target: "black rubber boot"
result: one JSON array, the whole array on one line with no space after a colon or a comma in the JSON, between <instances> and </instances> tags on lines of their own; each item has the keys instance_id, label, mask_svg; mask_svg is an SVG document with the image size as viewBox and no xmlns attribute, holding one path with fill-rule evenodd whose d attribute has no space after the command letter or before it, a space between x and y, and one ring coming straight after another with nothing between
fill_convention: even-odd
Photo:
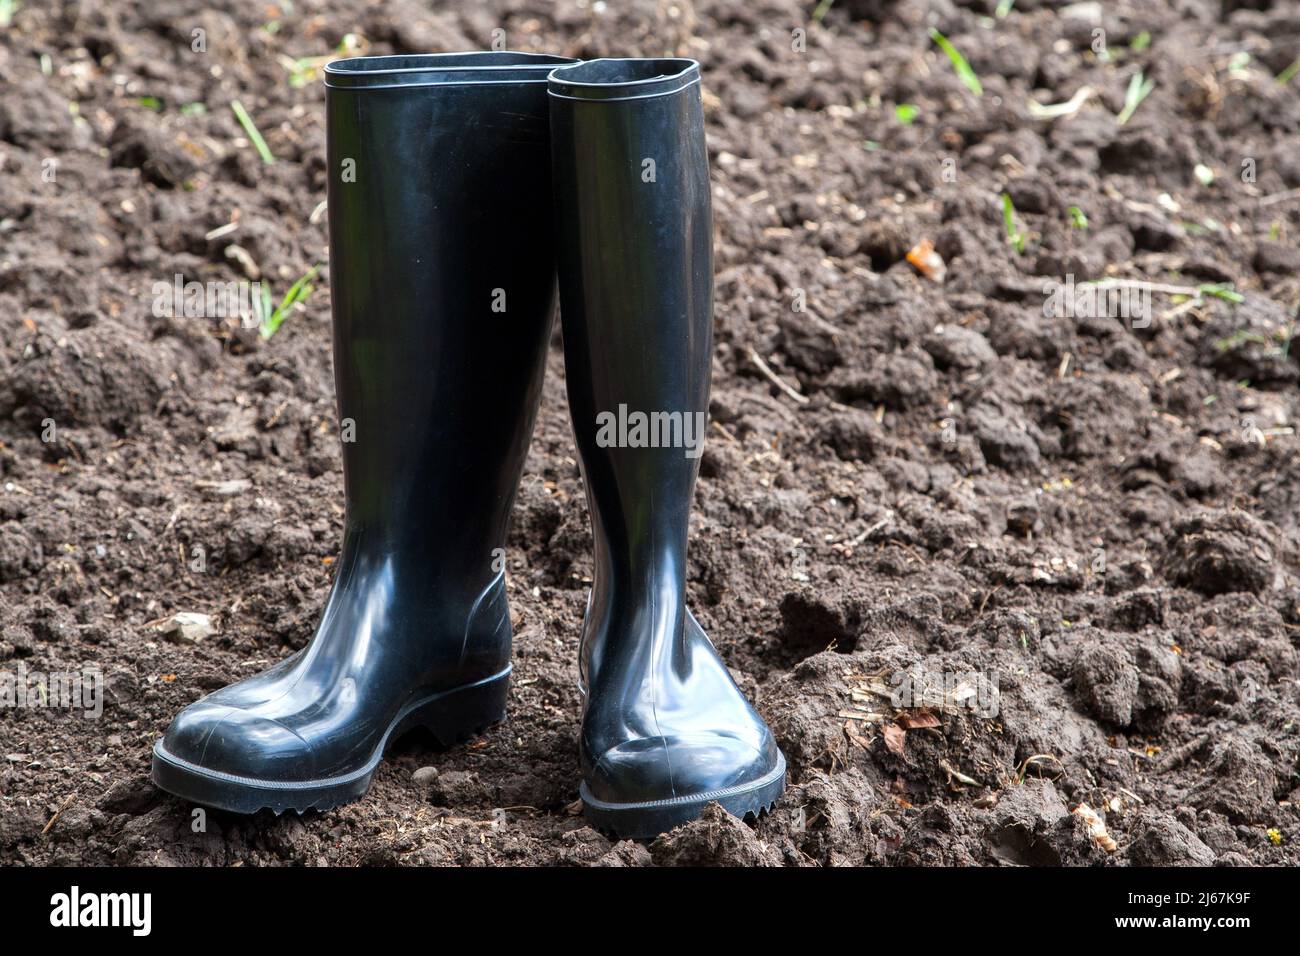
<instances>
[{"instance_id":1,"label":"black rubber boot","mask_svg":"<svg viewBox=\"0 0 1300 956\"><path fill-rule=\"evenodd\" d=\"M546 74L566 58L510 53L349 58L327 66L330 264L336 386L343 441L346 526L337 579L310 646L266 672L218 691L183 710L154 750L153 779L165 790L193 801L237 812L325 809L364 794L388 741L421 724L447 746L503 718L510 669L511 627L502 568L507 522L534 423L555 299Z\"/></svg>"},{"instance_id":2,"label":"black rubber boot","mask_svg":"<svg viewBox=\"0 0 1300 956\"><path fill-rule=\"evenodd\" d=\"M585 699L581 738L582 795L586 816L597 826L625 837L649 837L695 818L711 800L739 817L769 808L784 788L785 762L769 730L732 680L716 651L686 606L686 558L689 512L707 418L712 342L712 238L710 188L697 63L690 60L606 60L555 69L550 76L552 147L567 388L593 525L596 569L583 631L581 667Z\"/></svg>"}]
</instances>

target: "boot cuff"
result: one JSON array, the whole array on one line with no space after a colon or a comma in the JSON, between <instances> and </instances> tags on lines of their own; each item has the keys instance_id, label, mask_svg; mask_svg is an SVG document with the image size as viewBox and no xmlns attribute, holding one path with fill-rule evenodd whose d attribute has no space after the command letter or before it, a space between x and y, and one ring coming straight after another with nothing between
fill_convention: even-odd
<instances>
[{"instance_id":1,"label":"boot cuff","mask_svg":"<svg viewBox=\"0 0 1300 956\"><path fill-rule=\"evenodd\" d=\"M496 83L519 84L545 81L548 72L559 66L580 62L569 58L555 55L513 52L480 51L460 53L353 57L331 61L325 67L325 84L332 88L397 88L421 86L462 85Z\"/></svg>"},{"instance_id":2,"label":"boot cuff","mask_svg":"<svg viewBox=\"0 0 1300 956\"><path fill-rule=\"evenodd\" d=\"M579 62L554 69L549 76L549 92L554 96L572 99L600 101L614 101L655 97L673 94L700 82L699 62L685 58L642 59L638 58L603 58Z\"/></svg>"}]
</instances>

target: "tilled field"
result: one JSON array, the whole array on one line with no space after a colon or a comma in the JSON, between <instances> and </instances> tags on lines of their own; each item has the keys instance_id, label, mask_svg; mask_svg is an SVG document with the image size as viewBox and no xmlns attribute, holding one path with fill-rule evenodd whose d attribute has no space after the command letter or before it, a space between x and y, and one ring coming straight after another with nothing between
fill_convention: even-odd
<instances>
[{"instance_id":1,"label":"tilled field","mask_svg":"<svg viewBox=\"0 0 1300 956\"><path fill-rule=\"evenodd\" d=\"M0 40L0 673L103 671L101 718L35 705L0 709L0 862L126 864L1298 864L1300 449L1295 432L1300 349L1291 347L1300 297L1300 50L1300 8L1286 0L1087 3L749 0L467 5L311 0L235 4L53 1L18 5ZM310 57L488 48L500 29L509 48L578 56L686 54L702 61L717 231L716 338L711 428L695 504L690 574L695 613L777 734L791 765L790 789L771 815L747 824L716 813L648 844L611 843L578 816L576 642L591 568L585 503L571 442L558 337L510 539L509 582L518 650L509 719L475 742L442 753L415 735L400 742L362 802L301 818L206 816L151 787L149 749L181 706L297 650L312 636L341 540L342 497L330 354L322 88ZM316 264L317 288L269 340L237 321L155 315L155 282L262 280L279 296ZM163 626L178 611L208 615L216 632L196 641ZM264 164L230 105L245 106L277 162ZM1053 289L1108 279L1110 296L1062 300ZM932 28L964 54L982 92L955 70Z\"/></svg>"}]
</instances>

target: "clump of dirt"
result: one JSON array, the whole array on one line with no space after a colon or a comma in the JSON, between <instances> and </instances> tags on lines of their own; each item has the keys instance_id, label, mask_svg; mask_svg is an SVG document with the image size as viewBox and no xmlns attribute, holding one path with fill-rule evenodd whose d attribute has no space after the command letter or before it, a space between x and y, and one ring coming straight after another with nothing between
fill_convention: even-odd
<instances>
[{"instance_id":1,"label":"clump of dirt","mask_svg":"<svg viewBox=\"0 0 1300 956\"><path fill-rule=\"evenodd\" d=\"M0 859L7 863L763 865L1119 865L1299 863L1300 446L1296 437L1300 351L1291 347L1300 299L1300 79L1275 80L1300 57L1300 19L1291 3L1017 3L1000 19L986 0L877 0L821 6L795 0L447 5L431 13L412 0L288 5L55 1L18 6L0 48L0 474L0 673L102 673L102 716L32 705L0 712ZM289 655L309 640L328 592L341 534L342 500L328 323L323 92L311 57L488 48L499 28L512 48L574 55L688 55L702 60L716 226L716 346L710 433L695 503L690 575L694 611L775 731L791 765L788 794L761 820L742 823L716 811L651 843L611 842L578 816L576 648L591 567L584 499L571 442L558 337L510 538L508 575L518 652L508 721L476 741L441 753L416 734L398 743L364 801L302 819L205 814L152 788L149 748L184 704ZM237 316L191 318L153 308L157 283L260 281L278 298L315 264L320 288L266 341ZM1148 296L1131 315L1049 305L1090 278ZM951 39L981 79L976 96L928 36L932 27ZM178 612L207 614L215 633L191 641L156 624ZM230 106L245 105L277 162L264 165ZM1139 72L1152 89L1122 125L1126 91Z\"/></svg>"}]
</instances>

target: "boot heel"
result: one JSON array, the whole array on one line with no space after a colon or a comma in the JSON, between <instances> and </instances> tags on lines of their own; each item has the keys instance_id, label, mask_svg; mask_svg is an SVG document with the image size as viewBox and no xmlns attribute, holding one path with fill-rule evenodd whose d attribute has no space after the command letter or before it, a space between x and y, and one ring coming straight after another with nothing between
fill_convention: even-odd
<instances>
[{"instance_id":1,"label":"boot heel","mask_svg":"<svg viewBox=\"0 0 1300 956\"><path fill-rule=\"evenodd\" d=\"M504 672L479 682L437 695L416 706L402 723L407 727L422 726L428 729L444 747L450 747L505 719L510 672L508 667Z\"/></svg>"}]
</instances>

